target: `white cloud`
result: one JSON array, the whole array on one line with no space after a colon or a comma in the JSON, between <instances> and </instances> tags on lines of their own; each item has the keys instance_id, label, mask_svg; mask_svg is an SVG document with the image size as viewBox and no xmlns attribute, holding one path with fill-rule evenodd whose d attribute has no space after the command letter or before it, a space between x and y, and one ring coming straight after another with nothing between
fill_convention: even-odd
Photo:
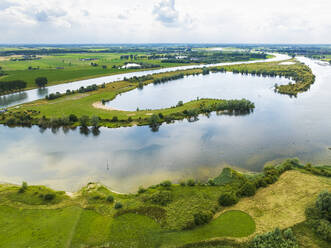
<instances>
[{"instance_id":1,"label":"white cloud","mask_svg":"<svg viewBox=\"0 0 331 248\"><path fill-rule=\"evenodd\" d=\"M154 5L153 14L156 15L156 19L166 26L170 25L175 24L178 20L179 15L177 10L175 8L175 0L163 0Z\"/></svg>"},{"instance_id":2,"label":"white cloud","mask_svg":"<svg viewBox=\"0 0 331 248\"><path fill-rule=\"evenodd\" d=\"M50 0L46 1L38 0L0 0L0 43L99 43L154 42L174 42L247 43L331 43L330 23L331 19L329 12L331 5L330 0L317 0L313 1L299 0L279 0L276 4L270 1L260 0L234 0L230 1L204 0L146 0L142 1L124 0L97 0L93 1L85 0Z\"/></svg>"}]
</instances>

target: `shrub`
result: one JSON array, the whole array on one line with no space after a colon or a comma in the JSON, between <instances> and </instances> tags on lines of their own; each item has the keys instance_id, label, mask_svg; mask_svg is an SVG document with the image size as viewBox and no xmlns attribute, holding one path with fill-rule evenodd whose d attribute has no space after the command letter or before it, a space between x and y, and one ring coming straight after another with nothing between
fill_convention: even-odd
<instances>
[{"instance_id":1,"label":"shrub","mask_svg":"<svg viewBox=\"0 0 331 248\"><path fill-rule=\"evenodd\" d=\"M140 186L138 190L138 194L139 194L143 193L147 191L144 187Z\"/></svg>"},{"instance_id":2,"label":"shrub","mask_svg":"<svg viewBox=\"0 0 331 248\"><path fill-rule=\"evenodd\" d=\"M203 211L205 212L199 212L195 214L194 215L194 221L195 225L202 225L210 222L212 218L212 213L208 211Z\"/></svg>"},{"instance_id":3,"label":"shrub","mask_svg":"<svg viewBox=\"0 0 331 248\"><path fill-rule=\"evenodd\" d=\"M328 221L324 219L322 219L317 222L316 223L314 229L317 234L321 236L321 238L327 241L331 241L331 223Z\"/></svg>"},{"instance_id":4,"label":"shrub","mask_svg":"<svg viewBox=\"0 0 331 248\"><path fill-rule=\"evenodd\" d=\"M166 180L160 183L160 185L164 187L170 187L172 184L170 180Z\"/></svg>"},{"instance_id":5,"label":"shrub","mask_svg":"<svg viewBox=\"0 0 331 248\"><path fill-rule=\"evenodd\" d=\"M323 218L329 221L331 221L331 193L328 192L328 191L324 191L320 193L315 204L316 207L319 211L322 217Z\"/></svg>"},{"instance_id":6,"label":"shrub","mask_svg":"<svg viewBox=\"0 0 331 248\"><path fill-rule=\"evenodd\" d=\"M96 128L99 127L100 118L97 116L92 116L91 121L92 126Z\"/></svg>"},{"instance_id":7,"label":"shrub","mask_svg":"<svg viewBox=\"0 0 331 248\"><path fill-rule=\"evenodd\" d=\"M83 116L78 120L80 121L80 125L83 127L87 127L89 122L89 117L85 115Z\"/></svg>"},{"instance_id":8,"label":"shrub","mask_svg":"<svg viewBox=\"0 0 331 248\"><path fill-rule=\"evenodd\" d=\"M160 191L155 193L150 196L150 201L151 203L160 205L164 206L171 202L172 200L172 196L170 192L168 191Z\"/></svg>"},{"instance_id":9,"label":"shrub","mask_svg":"<svg viewBox=\"0 0 331 248\"><path fill-rule=\"evenodd\" d=\"M106 199L107 202L112 203L114 201L114 197L112 195L108 195Z\"/></svg>"},{"instance_id":10,"label":"shrub","mask_svg":"<svg viewBox=\"0 0 331 248\"><path fill-rule=\"evenodd\" d=\"M113 122L117 122L118 121L118 117L116 116L114 116L111 121Z\"/></svg>"},{"instance_id":11,"label":"shrub","mask_svg":"<svg viewBox=\"0 0 331 248\"><path fill-rule=\"evenodd\" d=\"M246 182L241 188L239 192L239 195L242 196L251 196L255 195L256 191L256 187L255 184L249 183L251 182Z\"/></svg>"},{"instance_id":12,"label":"shrub","mask_svg":"<svg viewBox=\"0 0 331 248\"><path fill-rule=\"evenodd\" d=\"M28 186L27 182L22 182L22 185L19 190L19 193L23 193L27 190Z\"/></svg>"},{"instance_id":13,"label":"shrub","mask_svg":"<svg viewBox=\"0 0 331 248\"><path fill-rule=\"evenodd\" d=\"M121 209L123 207L122 203L118 202L116 202L114 206L115 209Z\"/></svg>"},{"instance_id":14,"label":"shrub","mask_svg":"<svg viewBox=\"0 0 331 248\"><path fill-rule=\"evenodd\" d=\"M194 179L188 179L186 184L189 186L195 186L196 183Z\"/></svg>"},{"instance_id":15,"label":"shrub","mask_svg":"<svg viewBox=\"0 0 331 248\"><path fill-rule=\"evenodd\" d=\"M331 217L330 219L331 213L331 195L328 191L324 191L319 194L314 206L306 209L307 222L310 227L323 239L327 241L331 241Z\"/></svg>"},{"instance_id":16,"label":"shrub","mask_svg":"<svg viewBox=\"0 0 331 248\"><path fill-rule=\"evenodd\" d=\"M50 201L54 199L55 199L56 195L53 193L48 193L44 195L44 200L46 201Z\"/></svg>"},{"instance_id":17,"label":"shrub","mask_svg":"<svg viewBox=\"0 0 331 248\"><path fill-rule=\"evenodd\" d=\"M234 193L227 192L222 194L221 194L218 200L220 205L223 206L229 206L233 205L237 203L239 199L238 198Z\"/></svg>"},{"instance_id":18,"label":"shrub","mask_svg":"<svg viewBox=\"0 0 331 248\"><path fill-rule=\"evenodd\" d=\"M211 186L215 186L216 185L213 179L211 178L209 178L207 182L207 185Z\"/></svg>"},{"instance_id":19,"label":"shrub","mask_svg":"<svg viewBox=\"0 0 331 248\"><path fill-rule=\"evenodd\" d=\"M180 186L186 186L186 182L182 180L182 181L179 182Z\"/></svg>"},{"instance_id":20,"label":"shrub","mask_svg":"<svg viewBox=\"0 0 331 248\"><path fill-rule=\"evenodd\" d=\"M282 233L278 227L274 231L270 232L260 235L255 236L249 245L249 248L279 248L297 248L299 247L296 241L292 231L291 229L287 229Z\"/></svg>"}]
</instances>

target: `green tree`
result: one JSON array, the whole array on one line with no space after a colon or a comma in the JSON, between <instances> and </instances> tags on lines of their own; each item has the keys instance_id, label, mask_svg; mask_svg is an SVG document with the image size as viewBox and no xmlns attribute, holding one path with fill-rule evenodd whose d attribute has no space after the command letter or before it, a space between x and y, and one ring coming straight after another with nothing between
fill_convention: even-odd
<instances>
[{"instance_id":1,"label":"green tree","mask_svg":"<svg viewBox=\"0 0 331 248\"><path fill-rule=\"evenodd\" d=\"M48 79L45 77L39 77L35 79L35 82L37 86L41 88L41 87L45 87L48 82Z\"/></svg>"},{"instance_id":2,"label":"green tree","mask_svg":"<svg viewBox=\"0 0 331 248\"><path fill-rule=\"evenodd\" d=\"M251 196L255 195L256 191L256 188L255 184L249 183L251 182L246 182L241 188L239 192L240 195L243 196Z\"/></svg>"},{"instance_id":3,"label":"green tree","mask_svg":"<svg viewBox=\"0 0 331 248\"><path fill-rule=\"evenodd\" d=\"M87 127L89 123L89 117L85 115L83 116L79 119L81 127L82 126L83 127Z\"/></svg>"},{"instance_id":4,"label":"green tree","mask_svg":"<svg viewBox=\"0 0 331 248\"><path fill-rule=\"evenodd\" d=\"M99 124L100 120L98 116L93 116L91 119L91 125L96 128L100 127L99 126Z\"/></svg>"},{"instance_id":5,"label":"green tree","mask_svg":"<svg viewBox=\"0 0 331 248\"><path fill-rule=\"evenodd\" d=\"M221 194L218 201L221 206L230 206L236 204L239 200L237 196L233 193L229 192L224 192L226 193Z\"/></svg>"},{"instance_id":6,"label":"green tree","mask_svg":"<svg viewBox=\"0 0 331 248\"><path fill-rule=\"evenodd\" d=\"M27 190L28 186L27 182L22 182L22 185L19 190L19 193L23 193Z\"/></svg>"}]
</instances>

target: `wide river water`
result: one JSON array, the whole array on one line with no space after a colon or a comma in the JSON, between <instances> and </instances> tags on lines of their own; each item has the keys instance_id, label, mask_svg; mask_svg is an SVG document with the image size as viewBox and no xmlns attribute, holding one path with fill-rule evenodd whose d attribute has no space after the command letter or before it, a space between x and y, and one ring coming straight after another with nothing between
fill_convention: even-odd
<instances>
[{"instance_id":1,"label":"wide river water","mask_svg":"<svg viewBox=\"0 0 331 248\"><path fill-rule=\"evenodd\" d=\"M75 191L90 181L102 182L116 191L125 192L135 191L139 185L147 186L168 178L174 181L191 177L205 179L218 175L224 166L231 166L253 171L260 171L266 162L292 157L298 157L304 162L323 164L331 164L331 122L331 66L305 58L298 58L311 67L316 77L316 81L309 91L301 94L296 98L278 94L273 91L273 84L288 83L287 79L237 75L230 73L217 73L204 76L190 76L163 84L145 86L143 90L134 90L123 94L108 104L120 109L152 108L167 107L175 104L180 100L187 101L201 97L211 97L229 99L238 99L245 98L254 102L256 107L252 114L241 116L218 115L200 116L197 122L179 121L172 124L163 124L157 132L152 132L149 127L133 127L113 129L101 128L99 134L81 134L79 130L41 130L37 127L27 128L11 128L0 125L0 182L20 183L24 180L31 184L44 184L60 190Z\"/></svg>"}]
</instances>

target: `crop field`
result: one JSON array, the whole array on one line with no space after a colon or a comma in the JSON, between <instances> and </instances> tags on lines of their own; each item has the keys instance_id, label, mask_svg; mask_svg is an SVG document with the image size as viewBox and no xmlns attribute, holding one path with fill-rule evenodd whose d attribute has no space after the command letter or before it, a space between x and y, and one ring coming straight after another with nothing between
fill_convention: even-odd
<instances>
[{"instance_id":1,"label":"crop field","mask_svg":"<svg viewBox=\"0 0 331 248\"><path fill-rule=\"evenodd\" d=\"M23 80L27 82L27 89L36 87L34 81L36 77L47 77L49 82L48 85L58 84L73 81L101 76L124 73L132 71L142 70L144 69L125 69L119 68L126 63L146 63L160 65L161 68L181 65L174 63L163 63L159 60L138 59L132 61L130 60L120 59L120 56L125 54L97 53L85 53L77 54L64 54L46 55L36 56L41 58L37 60L16 61L12 61L13 58L21 58L21 56L0 57L0 66L7 75L0 77L0 81ZM91 66L91 62L99 64L97 66ZM81 59L94 59L83 61ZM103 65L108 67L104 70ZM29 70L29 67L34 68Z\"/></svg>"}]
</instances>

